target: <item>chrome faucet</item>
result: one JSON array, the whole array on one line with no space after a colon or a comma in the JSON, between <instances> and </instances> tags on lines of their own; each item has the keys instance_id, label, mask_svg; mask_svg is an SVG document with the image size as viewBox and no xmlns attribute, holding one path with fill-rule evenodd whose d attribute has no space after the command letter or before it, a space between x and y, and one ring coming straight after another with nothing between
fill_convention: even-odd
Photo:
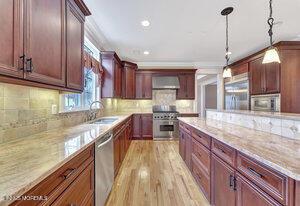
<instances>
[{"instance_id":1,"label":"chrome faucet","mask_svg":"<svg viewBox=\"0 0 300 206\"><path fill-rule=\"evenodd\" d=\"M100 108L100 109L104 109L104 105L102 101L96 100L97 101L93 101L90 105L89 111L87 116L87 120L90 121L96 119L97 112L95 112L97 111L92 109L94 108L92 108L94 104L99 103L101 105Z\"/></svg>"}]
</instances>

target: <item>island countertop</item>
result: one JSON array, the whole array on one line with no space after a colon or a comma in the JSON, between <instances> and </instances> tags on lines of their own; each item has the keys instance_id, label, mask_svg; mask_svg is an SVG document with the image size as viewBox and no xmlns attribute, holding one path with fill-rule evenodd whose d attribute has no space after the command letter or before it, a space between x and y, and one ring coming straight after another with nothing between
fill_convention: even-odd
<instances>
[{"instance_id":1,"label":"island countertop","mask_svg":"<svg viewBox=\"0 0 300 206\"><path fill-rule=\"evenodd\" d=\"M280 172L300 182L300 140L291 139L284 137L247 128L215 120L195 117L183 117L178 119L192 127L205 133L225 144L231 147Z\"/></svg>"},{"instance_id":2,"label":"island countertop","mask_svg":"<svg viewBox=\"0 0 300 206\"><path fill-rule=\"evenodd\" d=\"M46 131L41 133L17 140L1 144L0 145L0 206L4 206L10 204L10 201L4 201L4 196L18 196L23 194L28 191L64 164L99 139L105 134L110 131L130 116L130 114L126 115L116 116L117 120L111 124L107 125L92 124L86 123L77 126Z\"/></svg>"}]
</instances>

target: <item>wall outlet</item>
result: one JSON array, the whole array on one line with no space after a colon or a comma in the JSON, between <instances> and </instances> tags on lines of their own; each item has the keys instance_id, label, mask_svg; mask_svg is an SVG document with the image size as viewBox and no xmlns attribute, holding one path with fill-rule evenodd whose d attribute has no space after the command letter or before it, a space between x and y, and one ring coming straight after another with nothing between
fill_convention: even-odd
<instances>
[{"instance_id":1,"label":"wall outlet","mask_svg":"<svg viewBox=\"0 0 300 206\"><path fill-rule=\"evenodd\" d=\"M58 113L57 109L57 105L56 104L52 104L51 111L51 112L53 115Z\"/></svg>"}]
</instances>

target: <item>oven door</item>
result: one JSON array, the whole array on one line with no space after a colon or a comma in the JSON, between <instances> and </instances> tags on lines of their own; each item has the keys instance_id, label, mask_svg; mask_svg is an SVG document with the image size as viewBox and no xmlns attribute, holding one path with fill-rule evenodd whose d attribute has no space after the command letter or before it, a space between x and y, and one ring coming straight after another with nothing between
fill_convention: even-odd
<instances>
[{"instance_id":1,"label":"oven door","mask_svg":"<svg viewBox=\"0 0 300 206\"><path fill-rule=\"evenodd\" d=\"M179 136L179 124L178 120L154 120L153 125L153 133L154 139L169 139L178 138Z\"/></svg>"}]
</instances>

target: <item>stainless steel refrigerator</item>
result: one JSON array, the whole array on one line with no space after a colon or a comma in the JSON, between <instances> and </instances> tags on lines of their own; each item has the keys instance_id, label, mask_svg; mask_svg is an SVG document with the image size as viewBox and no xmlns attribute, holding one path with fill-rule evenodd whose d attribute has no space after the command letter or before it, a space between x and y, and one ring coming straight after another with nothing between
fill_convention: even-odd
<instances>
[{"instance_id":1,"label":"stainless steel refrigerator","mask_svg":"<svg viewBox=\"0 0 300 206\"><path fill-rule=\"evenodd\" d=\"M249 80L248 73L244 73L246 74L237 75L227 80L225 80L225 99L224 97L225 103L225 109L228 110L249 110L250 108L249 87Z\"/></svg>"}]
</instances>

